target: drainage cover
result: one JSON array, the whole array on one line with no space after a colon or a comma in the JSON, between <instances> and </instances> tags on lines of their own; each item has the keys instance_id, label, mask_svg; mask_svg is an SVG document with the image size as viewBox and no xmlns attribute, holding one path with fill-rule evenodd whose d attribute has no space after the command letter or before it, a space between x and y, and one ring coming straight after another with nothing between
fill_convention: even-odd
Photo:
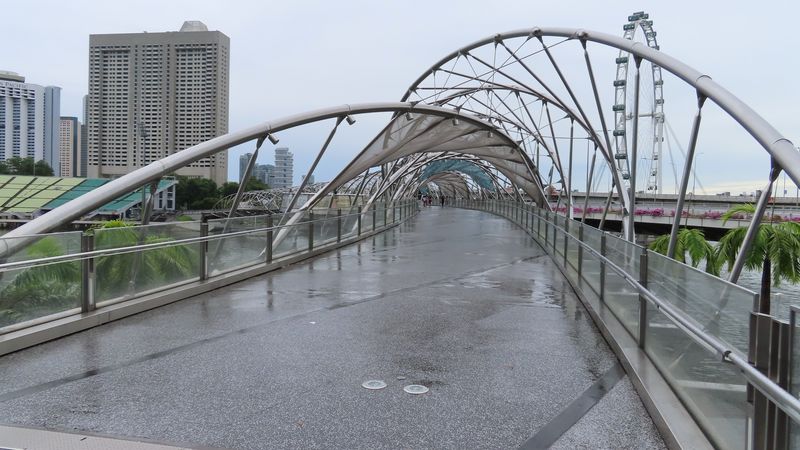
<instances>
[{"instance_id":1,"label":"drainage cover","mask_svg":"<svg viewBox=\"0 0 800 450\"><path fill-rule=\"evenodd\" d=\"M387 385L384 381L378 380L369 380L362 383L362 387L367 389L374 390L378 390L387 387Z\"/></svg>"},{"instance_id":2,"label":"drainage cover","mask_svg":"<svg viewBox=\"0 0 800 450\"><path fill-rule=\"evenodd\" d=\"M411 384L413 385L409 385L405 386L403 390L407 393L412 394L424 394L428 392L430 390L426 387L427 386Z\"/></svg>"}]
</instances>

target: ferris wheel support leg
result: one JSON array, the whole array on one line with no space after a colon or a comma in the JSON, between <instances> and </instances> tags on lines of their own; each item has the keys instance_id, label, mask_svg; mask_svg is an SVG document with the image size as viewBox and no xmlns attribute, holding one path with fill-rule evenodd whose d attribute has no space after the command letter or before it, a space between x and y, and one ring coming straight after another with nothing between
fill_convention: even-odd
<instances>
[{"instance_id":1,"label":"ferris wheel support leg","mask_svg":"<svg viewBox=\"0 0 800 450\"><path fill-rule=\"evenodd\" d=\"M690 136L689 147L687 151L686 161L681 181L680 189L678 193L675 213L673 219L668 247L667 256L674 259L679 226L681 220L685 198L689 180L691 176L693 160L702 116L702 108L706 99L706 96L698 92L698 108L693 122Z\"/></svg>"},{"instance_id":2,"label":"ferris wheel support leg","mask_svg":"<svg viewBox=\"0 0 800 450\"><path fill-rule=\"evenodd\" d=\"M636 189L638 154L639 113L640 93L640 73L641 57L635 57L635 69L633 115L632 130L632 144L631 157L629 161L630 185L629 198L630 203L628 219L629 222L626 237L628 241L633 242L635 238L634 230Z\"/></svg>"}]
</instances>

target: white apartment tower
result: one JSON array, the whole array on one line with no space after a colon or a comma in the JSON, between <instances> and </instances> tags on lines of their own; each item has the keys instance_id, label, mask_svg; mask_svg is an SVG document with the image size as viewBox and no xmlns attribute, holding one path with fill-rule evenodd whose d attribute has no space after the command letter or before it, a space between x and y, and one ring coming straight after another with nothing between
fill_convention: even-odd
<instances>
[{"instance_id":1,"label":"white apartment tower","mask_svg":"<svg viewBox=\"0 0 800 450\"><path fill-rule=\"evenodd\" d=\"M293 186L293 154L285 147L280 147L275 149L275 167L273 171L273 183L270 187L277 188L285 188Z\"/></svg>"},{"instance_id":2,"label":"white apartment tower","mask_svg":"<svg viewBox=\"0 0 800 450\"><path fill-rule=\"evenodd\" d=\"M13 72L0 71L0 160L16 157L26 158L30 157L37 161L44 159L57 173L59 169L58 150L60 103L60 88L53 86L46 87L25 82L25 78Z\"/></svg>"},{"instance_id":3,"label":"white apartment tower","mask_svg":"<svg viewBox=\"0 0 800 450\"><path fill-rule=\"evenodd\" d=\"M229 82L229 37L218 31L209 31L201 22L187 21L178 32L90 35L90 42L87 129L88 177L118 177L169 155L228 132ZM178 171L179 175L209 178L220 184L227 181L227 152L222 152L196 162Z\"/></svg>"}]
</instances>

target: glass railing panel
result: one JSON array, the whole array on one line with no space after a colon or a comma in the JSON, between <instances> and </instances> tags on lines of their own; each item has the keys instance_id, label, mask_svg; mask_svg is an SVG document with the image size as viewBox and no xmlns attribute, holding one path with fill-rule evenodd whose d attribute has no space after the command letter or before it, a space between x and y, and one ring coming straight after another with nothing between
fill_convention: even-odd
<instances>
[{"instance_id":1,"label":"glass railing panel","mask_svg":"<svg viewBox=\"0 0 800 450\"><path fill-rule=\"evenodd\" d=\"M606 257L621 268L627 273L633 275L638 279L640 259L644 249L639 246L614 235L607 234L606 243Z\"/></svg>"},{"instance_id":2,"label":"glass railing panel","mask_svg":"<svg viewBox=\"0 0 800 450\"><path fill-rule=\"evenodd\" d=\"M220 234L259 230L263 231L250 233L213 240L209 242L209 270L211 275L266 262L266 254L268 217L263 216L239 217L228 219L209 220L209 236ZM277 222L277 216L272 219Z\"/></svg>"},{"instance_id":3,"label":"glass railing panel","mask_svg":"<svg viewBox=\"0 0 800 450\"><path fill-rule=\"evenodd\" d=\"M638 291L631 286L620 274L607 266L605 272L604 302L633 337L638 339L639 331L638 327L640 306Z\"/></svg>"},{"instance_id":4,"label":"glass railing panel","mask_svg":"<svg viewBox=\"0 0 800 450\"><path fill-rule=\"evenodd\" d=\"M308 251L308 223L303 222L291 226L283 227L279 230L285 230L285 236L273 250L273 258L275 259ZM276 230L276 235L280 231Z\"/></svg>"},{"instance_id":5,"label":"glass railing panel","mask_svg":"<svg viewBox=\"0 0 800 450\"><path fill-rule=\"evenodd\" d=\"M81 265L78 260L53 264L43 265L0 272L0 328L80 307L81 289ZM36 238L32 241L28 238L12 238L0 239L4 243L12 245L26 243L22 249L8 256L4 262L15 262L80 253L81 232L69 232L67 233L53 233L41 238Z\"/></svg>"},{"instance_id":6,"label":"glass railing panel","mask_svg":"<svg viewBox=\"0 0 800 450\"><path fill-rule=\"evenodd\" d=\"M660 299L672 305L682 312L699 327L704 331L738 349L743 355L747 355L748 341L749 317L753 307L754 293L686 265L677 262L659 254L648 252L648 288Z\"/></svg>"},{"instance_id":7,"label":"glass railing panel","mask_svg":"<svg viewBox=\"0 0 800 450\"><path fill-rule=\"evenodd\" d=\"M99 304L110 300L127 297L132 297L139 293L162 288L166 286L199 278L200 254L200 243L178 245L128 253L96 257L95 263L95 302ZM168 243L176 240L200 236L200 222L175 222L166 224L157 224L140 227L101 228L94 231L95 250L113 249L143 245Z\"/></svg>"},{"instance_id":8,"label":"glass railing panel","mask_svg":"<svg viewBox=\"0 0 800 450\"><path fill-rule=\"evenodd\" d=\"M702 428L718 448L745 449L747 417L746 381L735 366L724 363L720 356L693 341L686 332L674 324L653 306L648 305L648 330L645 345L645 351Z\"/></svg>"}]
</instances>

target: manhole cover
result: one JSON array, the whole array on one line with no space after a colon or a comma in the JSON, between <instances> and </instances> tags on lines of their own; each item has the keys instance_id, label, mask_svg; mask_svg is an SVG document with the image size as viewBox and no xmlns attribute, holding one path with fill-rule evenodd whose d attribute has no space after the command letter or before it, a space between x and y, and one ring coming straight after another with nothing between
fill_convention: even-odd
<instances>
[{"instance_id":1,"label":"manhole cover","mask_svg":"<svg viewBox=\"0 0 800 450\"><path fill-rule=\"evenodd\" d=\"M426 386L420 385L406 385L403 390L407 393L412 394L424 394L428 392L429 390Z\"/></svg>"},{"instance_id":2,"label":"manhole cover","mask_svg":"<svg viewBox=\"0 0 800 450\"><path fill-rule=\"evenodd\" d=\"M378 390L387 387L386 383L380 380L369 380L362 383L362 387L367 389L374 390Z\"/></svg>"}]
</instances>

